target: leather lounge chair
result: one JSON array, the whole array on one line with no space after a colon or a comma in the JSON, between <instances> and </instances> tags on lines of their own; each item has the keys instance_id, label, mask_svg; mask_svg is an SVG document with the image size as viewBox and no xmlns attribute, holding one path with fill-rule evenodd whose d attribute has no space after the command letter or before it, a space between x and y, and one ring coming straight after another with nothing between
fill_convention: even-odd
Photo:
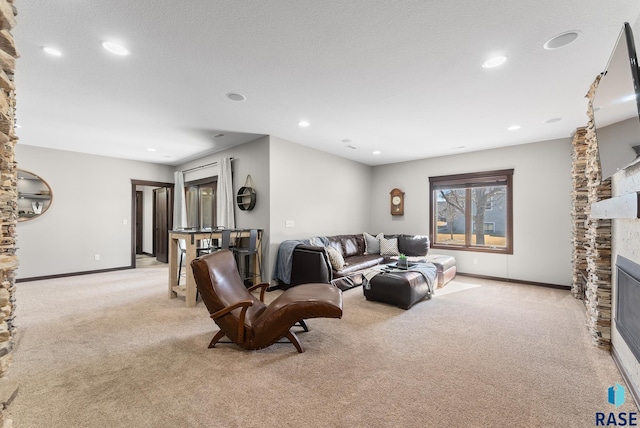
<instances>
[{"instance_id":1,"label":"leather lounge chair","mask_svg":"<svg viewBox=\"0 0 640 428\"><path fill-rule=\"evenodd\" d=\"M264 302L265 291L269 284L263 283L247 288L241 280L233 254L230 250L221 250L214 253L201 256L191 262L195 280L202 299L209 312L210 316L220 329L209 343L211 349L225 336L234 343L247 350L254 350L266 348L285 336L301 354L305 351L297 337L290 329L299 322L306 330L305 319L322 317L329 318L342 318L342 292L333 285L317 283L303 284L285 291L267 306ZM260 288L260 299L256 298L251 292Z\"/></svg>"}]
</instances>

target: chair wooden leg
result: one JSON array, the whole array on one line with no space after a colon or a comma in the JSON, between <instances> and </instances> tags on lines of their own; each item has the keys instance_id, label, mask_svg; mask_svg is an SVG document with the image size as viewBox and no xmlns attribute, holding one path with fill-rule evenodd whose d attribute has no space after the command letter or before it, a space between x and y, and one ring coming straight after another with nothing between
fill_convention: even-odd
<instances>
[{"instance_id":1,"label":"chair wooden leg","mask_svg":"<svg viewBox=\"0 0 640 428\"><path fill-rule=\"evenodd\" d=\"M304 353L304 349L296 335L293 332L289 331L285 336L286 338L290 340L291 343L295 346L299 353Z\"/></svg>"},{"instance_id":2,"label":"chair wooden leg","mask_svg":"<svg viewBox=\"0 0 640 428\"><path fill-rule=\"evenodd\" d=\"M303 328L305 332L309 332L309 329L305 321L304 320L300 320L296 325L298 325Z\"/></svg>"},{"instance_id":3,"label":"chair wooden leg","mask_svg":"<svg viewBox=\"0 0 640 428\"><path fill-rule=\"evenodd\" d=\"M225 336L225 333L221 330L219 330L213 338L210 343L208 347L209 348L214 348L216 343Z\"/></svg>"}]
</instances>

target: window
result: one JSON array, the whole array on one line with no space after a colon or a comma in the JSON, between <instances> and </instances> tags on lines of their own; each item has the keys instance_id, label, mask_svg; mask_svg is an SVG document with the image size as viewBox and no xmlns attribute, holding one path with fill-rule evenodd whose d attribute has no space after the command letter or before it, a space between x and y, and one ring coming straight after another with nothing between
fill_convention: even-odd
<instances>
[{"instance_id":1,"label":"window","mask_svg":"<svg viewBox=\"0 0 640 428\"><path fill-rule=\"evenodd\" d=\"M450 249L513 254L512 188L513 169L475 173L430 177L430 224L432 248Z\"/></svg>"},{"instance_id":2,"label":"window","mask_svg":"<svg viewBox=\"0 0 640 428\"><path fill-rule=\"evenodd\" d=\"M185 197L187 216L187 227L194 228L213 228L216 224L216 197L217 177L214 177L185 183Z\"/></svg>"}]
</instances>

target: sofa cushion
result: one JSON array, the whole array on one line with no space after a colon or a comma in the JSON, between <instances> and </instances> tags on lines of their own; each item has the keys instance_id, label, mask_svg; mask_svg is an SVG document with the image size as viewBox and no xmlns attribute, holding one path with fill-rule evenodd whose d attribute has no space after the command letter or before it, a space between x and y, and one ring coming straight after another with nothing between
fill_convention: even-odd
<instances>
[{"instance_id":1,"label":"sofa cushion","mask_svg":"<svg viewBox=\"0 0 640 428\"><path fill-rule=\"evenodd\" d=\"M399 255L398 242L398 238L392 238L388 239L382 238L380 241L380 255L385 256L394 256Z\"/></svg>"},{"instance_id":2,"label":"sofa cushion","mask_svg":"<svg viewBox=\"0 0 640 428\"><path fill-rule=\"evenodd\" d=\"M344 257L348 257L360 254L360 255L364 253L360 249L356 235L341 235L342 253Z\"/></svg>"},{"instance_id":3,"label":"sofa cushion","mask_svg":"<svg viewBox=\"0 0 640 428\"><path fill-rule=\"evenodd\" d=\"M380 254L380 247L379 240L384 237L383 233L379 233L378 235L374 236L366 232L362 235L365 241L365 250L364 254Z\"/></svg>"},{"instance_id":4,"label":"sofa cushion","mask_svg":"<svg viewBox=\"0 0 640 428\"><path fill-rule=\"evenodd\" d=\"M375 266L384 262L384 258L380 255L357 255L345 259L345 266L340 270L334 270L333 275L335 277L342 277L350 274L357 271Z\"/></svg>"},{"instance_id":5,"label":"sofa cushion","mask_svg":"<svg viewBox=\"0 0 640 428\"><path fill-rule=\"evenodd\" d=\"M398 235L398 248L399 252L408 256L426 256L428 252L429 248L429 237L422 235Z\"/></svg>"},{"instance_id":6,"label":"sofa cushion","mask_svg":"<svg viewBox=\"0 0 640 428\"><path fill-rule=\"evenodd\" d=\"M345 265L345 261L342 255L338 250L330 246L326 248L328 257L331 265L334 270L341 270Z\"/></svg>"},{"instance_id":7,"label":"sofa cushion","mask_svg":"<svg viewBox=\"0 0 640 428\"><path fill-rule=\"evenodd\" d=\"M344 257L341 238L340 236L326 236L328 245L326 246L330 246L334 248L339 251L342 256Z\"/></svg>"}]
</instances>

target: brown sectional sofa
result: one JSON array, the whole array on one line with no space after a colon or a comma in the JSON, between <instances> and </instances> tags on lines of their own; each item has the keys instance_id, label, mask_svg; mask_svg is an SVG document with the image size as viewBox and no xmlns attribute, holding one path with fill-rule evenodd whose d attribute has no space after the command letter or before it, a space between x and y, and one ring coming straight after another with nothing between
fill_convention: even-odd
<instances>
[{"instance_id":1,"label":"brown sectional sofa","mask_svg":"<svg viewBox=\"0 0 640 428\"><path fill-rule=\"evenodd\" d=\"M405 254L411 261L427 261L429 248L429 237L422 235L409 235L405 234L377 236L384 238L386 243L392 243L395 238L397 245L397 251L385 249L375 248L374 236L367 234L355 234L351 235L339 235L313 238L309 240L282 242L278 257L288 261L287 256L282 250L287 248L291 250L290 261L290 281L284 281L276 276L281 288L286 289L303 283L324 282L332 283L342 290L346 290L362 284L363 270L380 264L393 262L399 253ZM452 266L438 266L438 286L442 286L455 276L455 259Z\"/></svg>"}]
</instances>

